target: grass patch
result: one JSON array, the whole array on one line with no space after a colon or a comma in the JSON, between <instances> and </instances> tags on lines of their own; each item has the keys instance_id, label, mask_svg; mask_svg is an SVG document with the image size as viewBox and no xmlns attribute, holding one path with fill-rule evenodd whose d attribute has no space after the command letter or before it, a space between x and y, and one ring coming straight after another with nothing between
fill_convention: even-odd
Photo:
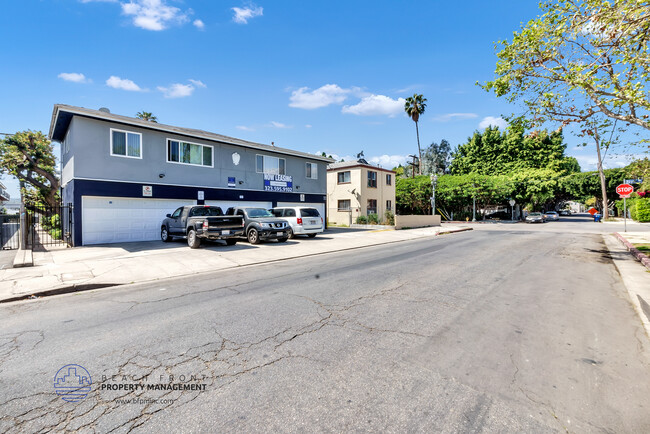
<instances>
[{"instance_id":1,"label":"grass patch","mask_svg":"<svg viewBox=\"0 0 650 434\"><path fill-rule=\"evenodd\" d=\"M644 253L650 253L650 244L633 244L635 248Z\"/></svg>"}]
</instances>

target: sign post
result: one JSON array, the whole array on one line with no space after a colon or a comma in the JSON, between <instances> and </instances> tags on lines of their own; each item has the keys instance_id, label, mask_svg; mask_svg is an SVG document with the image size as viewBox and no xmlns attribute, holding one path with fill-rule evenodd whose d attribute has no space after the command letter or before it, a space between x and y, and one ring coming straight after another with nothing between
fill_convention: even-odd
<instances>
[{"instance_id":1,"label":"sign post","mask_svg":"<svg viewBox=\"0 0 650 434\"><path fill-rule=\"evenodd\" d=\"M515 203L516 203L514 199L510 199L509 201L510 207L511 205L512 217L513 222L514 220L514 207Z\"/></svg>"},{"instance_id":2,"label":"sign post","mask_svg":"<svg viewBox=\"0 0 650 434\"><path fill-rule=\"evenodd\" d=\"M633 192L634 188L631 185L626 183L627 184L622 184L618 185L616 189L616 193L622 198L623 198L624 204L624 232L626 232L627 209L626 204L626 199L631 196L629 195Z\"/></svg>"}]
</instances>

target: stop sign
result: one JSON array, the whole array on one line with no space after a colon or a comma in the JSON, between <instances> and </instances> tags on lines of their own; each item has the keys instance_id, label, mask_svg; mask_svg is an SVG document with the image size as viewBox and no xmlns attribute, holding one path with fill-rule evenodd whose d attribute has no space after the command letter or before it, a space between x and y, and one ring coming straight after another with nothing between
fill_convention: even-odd
<instances>
[{"instance_id":1,"label":"stop sign","mask_svg":"<svg viewBox=\"0 0 650 434\"><path fill-rule=\"evenodd\" d=\"M628 196L632 193L634 189L631 185L627 184L622 184L617 186L616 191L620 196Z\"/></svg>"}]
</instances>

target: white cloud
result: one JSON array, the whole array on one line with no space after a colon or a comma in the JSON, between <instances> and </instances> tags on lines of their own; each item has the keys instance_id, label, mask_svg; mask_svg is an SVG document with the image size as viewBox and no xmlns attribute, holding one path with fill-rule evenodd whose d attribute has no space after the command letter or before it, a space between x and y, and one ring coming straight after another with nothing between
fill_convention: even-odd
<instances>
[{"instance_id":1,"label":"white cloud","mask_svg":"<svg viewBox=\"0 0 650 434\"><path fill-rule=\"evenodd\" d=\"M168 87L160 86L157 87L158 90L163 93L165 98L181 98L191 96L197 88L204 88L208 87L200 80L189 79L190 84L174 83Z\"/></svg>"},{"instance_id":2,"label":"white cloud","mask_svg":"<svg viewBox=\"0 0 650 434\"><path fill-rule=\"evenodd\" d=\"M190 81L195 87L200 88L205 88L207 87L203 82L199 80L190 79L187 81Z\"/></svg>"},{"instance_id":3,"label":"white cloud","mask_svg":"<svg viewBox=\"0 0 650 434\"><path fill-rule=\"evenodd\" d=\"M122 3L122 14L133 17L133 24L138 27L148 30L157 31L161 31L174 24L182 24L189 21L187 14L181 11L179 8L167 5L163 0L132 0L128 3Z\"/></svg>"},{"instance_id":4,"label":"white cloud","mask_svg":"<svg viewBox=\"0 0 650 434\"><path fill-rule=\"evenodd\" d=\"M312 125L308 124L307 125L306 123L305 128L312 128Z\"/></svg>"},{"instance_id":5,"label":"white cloud","mask_svg":"<svg viewBox=\"0 0 650 434\"><path fill-rule=\"evenodd\" d=\"M164 98L180 98L184 97L191 96L195 89L194 85L188 84L173 83L168 87L158 86L157 89L164 94Z\"/></svg>"},{"instance_id":6,"label":"white cloud","mask_svg":"<svg viewBox=\"0 0 650 434\"><path fill-rule=\"evenodd\" d=\"M391 169L400 165L400 164L404 166L409 159L408 155L389 155L385 154L383 155L370 157L367 161L374 165L377 165L384 168Z\"/></svg>"},{"instance_id":7,"label":"white cloud","mask_svg":"<svg viewBox=\"0 0 650 434\"><path fill-rule=\"evenodd\" d=\"M60 73L57 77L67 81L78 83L87 83L91 82L91 80L86 78L84 74L80 73Z\"/></svg>"},{"instance_id":8,"label":"white cloud","mask_svg":"<svg viewBox=\"0 0 650 434\"><path fill-rule=\"evenodd\" d=\"M259 16L263 15L263 7L255 7L253 4L249 7L241 8L235 7L231 8L234 12L233 21L240 24L247 24L249 19Z\"/></svg>"},{"instance_id":9,"label":"white cloud","mask_svg":"<svg viewBox=\"0 0 650 434\"><path fill-rule=\"evenodd\" d=\"M440 115L433 118L434 121L442 122L446 122L454 120L464 120L476 118L479 116L474 113L447 113L449 114Z\"/></svg>"},{"instance_id":10,"label":"white cloud","mask_svg":"<svg viewBox=\"0 0 650 434\"><path fill-rule=\"evenodd\" d=\"M507 121L506 121L500 117L496 117L488 116L483 118L483 119L479 124L479 128L483 129L489 127L487 126L498 127L502 130L505 129L508 125Z\"/></svg>"},{"instance_id":11,"label":"white cloud","mask_svg":"<svg viewBox=\"0 0 650 434\"><path fill-rule=\"evenodd\" d=\"M348 94L353 90L349 89L344 89L335 84L327 84L312 91L307 87L303 87L293 91L290 97L290 107L305 109L314 109L324 107L333 104L340 104L344 102Z\"/></svg>"},{"instance_id":12,"label":"white cloud","mask_svg":"<svg viewBox=\"0 0 650 434\"><path fill-rule=\"evenodd\" d=\"M274 121L271 121L269 125L271 127L283 129L292 128L292 127L282 123Z\"/></svg>"},{"instance_id":13,"label":"white cloud","mask_svg":"<svg viewBox=\"0 0 650 434\"><path fill-rule=\"evenodd\" d=\"M363 98L358 104L350 106L345 106L342 108L342 112L352 114L365 116L378 115L387 115L392 117L398 114L404 110L405 99L401 98L395 100L387 96L381 95L371 95Z\"/></svg>"},{"instance_id":14,"label":"white cloud","mask_svg":"<svg viewBox=\"0 0 650 434\"><path fill-rule=\"evenodd\" d=\"M141 88L135 83L131 80L127 79L123 79L119 77L115 76L111 76L110 78L106 80L106 85L113 88L118 89L129 91L145 91Z\"/></svg>"},{"instance_id":15,"label":"white cloud","mask_svg":"<svg viewBox=\"0 0 650 434\"><path fill-rule=\"evenodd\" d=\"M205 26L204 22L202 20L198 19L197 19L193 21L193 25L198 29L200 30L204 30Z\"/></svg>"},{"instance_id":16,"label":"white cloud","mask_svg":"<svg viewBox=\"0 0 650 434\"><path fill-rule=\"evenodd\" d=\"M251 127L245 126L238 126L234 127L240 130L247 131L255 131L255 129Z\"/></svg>"}]
</instances>

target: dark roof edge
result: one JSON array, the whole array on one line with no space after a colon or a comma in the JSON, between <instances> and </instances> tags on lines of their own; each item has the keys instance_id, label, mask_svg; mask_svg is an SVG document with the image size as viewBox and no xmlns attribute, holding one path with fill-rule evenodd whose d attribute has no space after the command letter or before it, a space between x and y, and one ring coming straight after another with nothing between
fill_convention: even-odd
<instances>
[{"instance_id":1,"label":"dark roof edge","mask_svg":"<svg viewBox=\"0 0 650 434\"><path fill-rule=\"evenodd\" d=\"M257 143L209 132L164 124L154 123L116 114L106 113L96 110L62 104L55 104L53 110L48 138L52 139L56 123L60 112L63 111L75 115L107 121L112 121L148 129L180 135L237 146L247 147L253 149L312 159L324 162L330 164L336 160L315 154L262 144Z\"/></svg>"},{"instance_id":2,"label":"dark roof edge","mask_svg":"<svg viewBox=\"0 0 650 434\"><path fill-rule=\"evenodd\" d=\"M343 166L330 168L328 166L327 171L337 171L345 169L360 167L365 167L370 169L383 171L388 172L395 173L397 172L393 170L367 164L356 163L347 166Z\"/></svg>"}]
</instances>

